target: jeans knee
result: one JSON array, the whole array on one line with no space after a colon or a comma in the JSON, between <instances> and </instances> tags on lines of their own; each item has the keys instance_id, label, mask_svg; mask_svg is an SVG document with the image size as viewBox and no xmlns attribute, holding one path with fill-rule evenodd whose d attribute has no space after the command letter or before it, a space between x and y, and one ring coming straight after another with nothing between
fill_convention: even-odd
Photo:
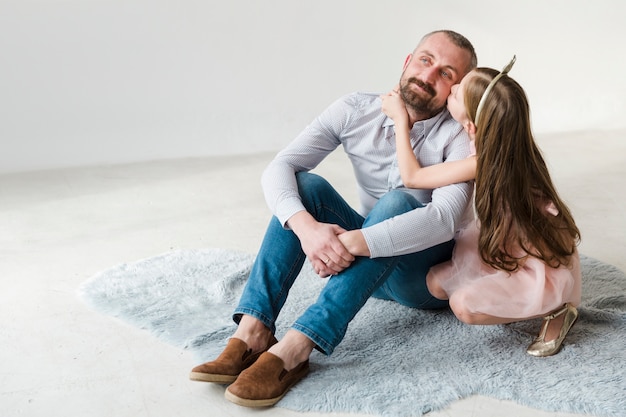
<instances>
[{"instance_id":1,"label":"jeans knee","mask_svg":"<svg viewBox=\"0 0 626 417\"><path fill-rule=\"evenodd\" d=\"M371 225L401 214L408 212L416 208L423 207L423 205L408 193L398 190L391 190L381 197L369 214L367 223Z\"/></svg>"},{"instance_id":2,"label":"jeans knee","mask_svg":"<svg viewBox=\"0 0 626 417\"><path fill-rule=\"evenodd\" d=\"M308 172L298 172L296 176L299 194L304 205L310 210L318 203L323 200L322 196L327 194L328 191L332 190L332 187L328 181L319 175Z\"/></svg>"},{"instance_id":3,"label":"jeans knee","mask_svg":"<svg viewBox=\"0 0 626 417\"><path fill-rule=\"evenodd\" d=\"M299 190L304 191L314 190L330 185L324 178L316 174L308 172L299 172L295 174Z\"/></svg>"}]
</instances>

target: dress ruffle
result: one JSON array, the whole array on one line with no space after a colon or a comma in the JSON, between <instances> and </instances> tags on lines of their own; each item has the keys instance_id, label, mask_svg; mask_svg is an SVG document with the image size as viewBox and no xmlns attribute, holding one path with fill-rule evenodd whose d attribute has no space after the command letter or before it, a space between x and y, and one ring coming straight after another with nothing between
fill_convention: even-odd
<instances>
[{"instance_id":1,"label":"dress ruffle","mask_svg":"<svg viewBox=\"0 0 626 417\"><path fill-rule=\"evenodd\" d=\"M454 252L450 261L432 267L429 273L450 297L462 297L462 303L471 313L480 313L503 318L521 319L545 315L568 302L576 306L580 304L581 296L581 283L580 260L577 252L572 256L571 265L552 268L537 258L528 257L523 266L513 273L494 269L483 262L478 251L478 236L479 230L475 222L471 222L457 236Z\"/></svg>"}]
</instances>

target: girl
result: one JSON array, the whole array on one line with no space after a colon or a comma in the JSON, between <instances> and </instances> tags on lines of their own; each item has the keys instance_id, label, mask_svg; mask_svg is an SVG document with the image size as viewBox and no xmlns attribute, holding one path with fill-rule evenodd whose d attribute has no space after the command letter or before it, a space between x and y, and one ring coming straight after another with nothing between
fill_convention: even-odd
<instances>
[{"instance_id":1,"label":"girl","mask_svg":"<svg viewBox=\"0 0 626 417\"><path fill-rule=\"evenodd\" d=\"M581 291L580 261L576 247L580 239L580 233L568 208L560 198L552 182L544 160L531 132L528 101L522 87L507 75L516 58L501 72L488 68L477 68L464 77L461 83L452 87L447 106L450 113L466 130L475 148L475 154L463 160L421 167L413 152L409 134L408 117L402 100L395 90L382 97L382 109L395 123L398 160L401 175L406 187L431 188L475 179L475 219L457 235L455 250L451 260L431 268L427 278L428 288L435 297L449 300L451 309L460 320L469 324L502 324L544 316L543 328L526 351L533 356L549 356L558 352L566 335L578 317L576 306L580 303Z\"/></svg>"}]
</instances>

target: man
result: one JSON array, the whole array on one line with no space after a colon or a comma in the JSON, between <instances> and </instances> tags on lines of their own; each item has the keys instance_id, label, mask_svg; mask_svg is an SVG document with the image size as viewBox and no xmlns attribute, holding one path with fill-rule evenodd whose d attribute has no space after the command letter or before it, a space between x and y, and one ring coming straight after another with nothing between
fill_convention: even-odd
<instances>
[{"instance_id":1,"label":"man","mask_svg":"<svg viewBox=\"0 0 626 417\"><path fill-rule=\"evenodd\" d=\"M379 94L356 93L341 98L328 108L270 163L263 175L262 183L268 205L274 214L233 318L240 325L217 360L194 367L190 379L218 383L233 383L226 389L225 398L240 405L255 407L274 405L296 383L308 373L310 355L314 347L329 356L344 337L348 324L371 296L391 300L416 308L438 308L447 305L427 292L425 278L430 266L449 259L454 245L453 238L471 194L470 184L456 184L433 190L406 189L402 183L395 157L394 122L382 113ZM405 61L399 87L410 117L411 137L415 152L423 166L465 158L469 153L469 141L462 128L450 116L444 106L452 86L476 65L476 54L468 40L453 31L437 31L426 35ZM279 342L274 338L275 322L291 287L307 258L320 277L330 277L316 302L308 308ZM322 178L309 172L341 144L351 160L358 184L361 207L358 213Z\"/></svg>"}]
</instances>

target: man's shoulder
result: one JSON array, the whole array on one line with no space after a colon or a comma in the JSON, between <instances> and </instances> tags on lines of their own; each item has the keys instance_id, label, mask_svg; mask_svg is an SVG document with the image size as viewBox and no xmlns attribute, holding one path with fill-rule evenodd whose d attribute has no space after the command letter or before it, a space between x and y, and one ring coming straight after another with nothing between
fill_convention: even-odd
<instances>
[{"instance_id":1,"label":"man's shoulder","mask_svg":"<svg viewBox=\"0 0 626 417\"><path fill-rule=\"evenodd\" d=\"M374 104L379 105L380 97L381 93L369 92L357 91L346 94L339 99L355 107L360 108L366 107L370 106Z\"/></svg>"},{"instance_id":2,"label":"man's shoulder","mask_svg":"<svg viewBox=\"0 0 626 417\"><path fill-rule=\"evenodd\" d=\"M449 133L451 135L455 136L459 134L464 130L461 124L454 119L446 108L445 108L434 117L427 121L427 125L431 129L435 131L442 130Z\"/></svg>"}]
</instances>

